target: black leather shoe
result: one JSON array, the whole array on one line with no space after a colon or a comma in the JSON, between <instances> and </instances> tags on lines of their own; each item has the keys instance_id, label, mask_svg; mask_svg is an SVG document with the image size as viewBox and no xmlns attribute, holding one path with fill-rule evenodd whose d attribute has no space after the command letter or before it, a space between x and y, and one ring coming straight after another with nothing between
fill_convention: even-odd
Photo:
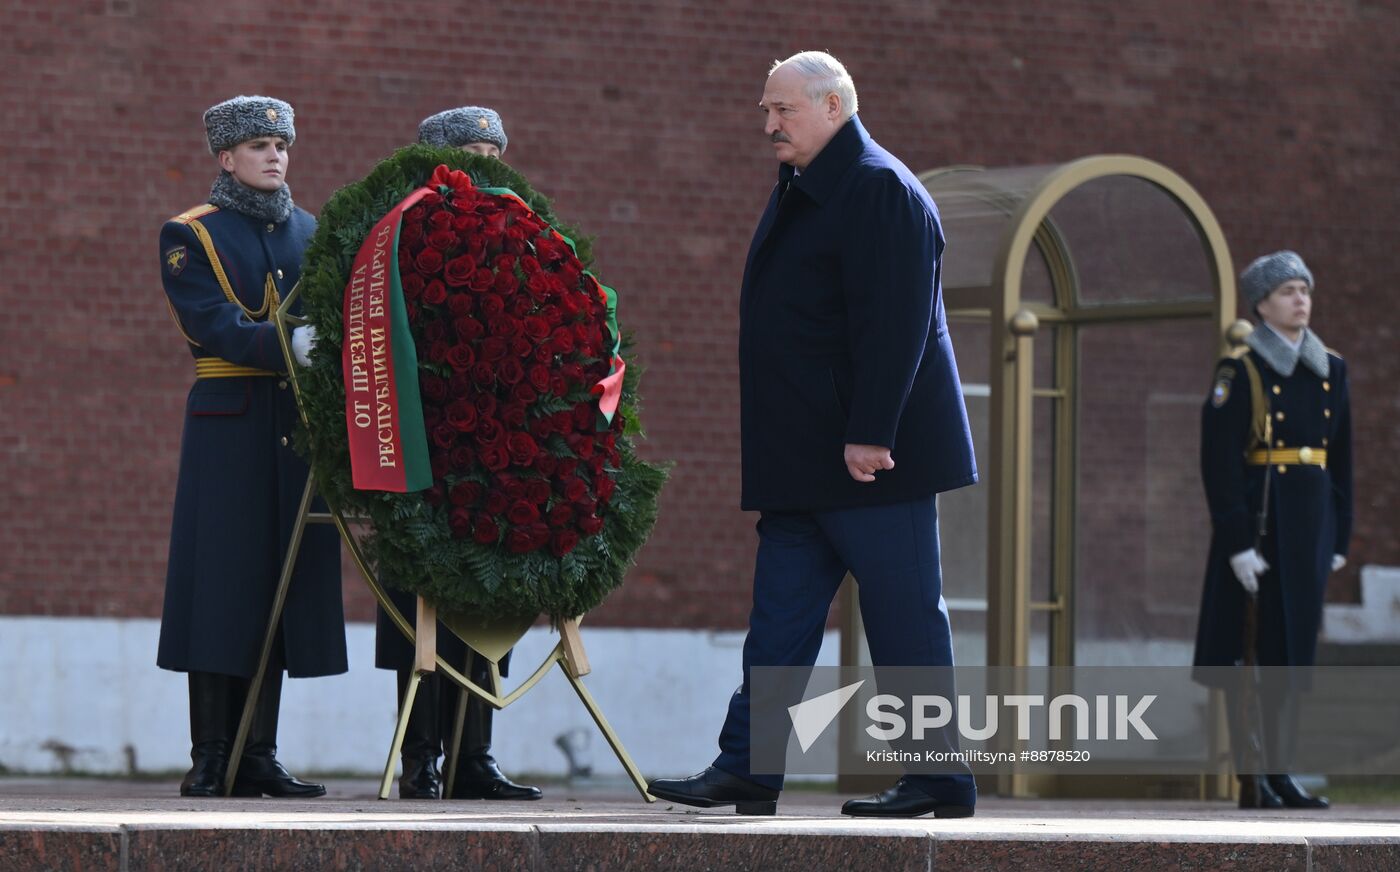
<instances>
[{"instance_id":1,"label":"black leather shoe","mask_svg":"<svg viewBox=\"0 0 1400 872\"><path fill-rule=\"evenodd\" d=\"M656 779L649 784L648 793L656 798L692 806L707 808L733 804L738 814L749 815L775 815L779 791L752 782L711 766L700 773L684 779Z\"/></svg>"},{"instance_id":2,"label":"black leather shoe","mask_svg":"<svg viewBox=\"0 0 1400 872\"><path fill-rule=\"evenodd\" d=\"M1330 807L1330 801L1325 797L1313 796L1305 791L1291 775L1267 775L1267 783L1283 807L1292 808L1325 809Z\"/></svg>"},{"instance_id":3,"label":"black leather shoe","mask_svg":"<svg viewBox=\"0 0 1400 872\"><path fill-rule=\"evenodd\" d=\"M421 678L409 716L401 749L402 768L398 794L401 799L439 799L442 794L442 776L438 762L442 749L439 728L439 684L435 673L429 673ZM410 670L397 670L399 705L404 700L412 674Z\"/></svg>"},{"instance_id":4,"label":"black leather shoe","mask_svg":"<svg viewBox=\"0 0 1400 872\"><path fill-rule=\"evenodd\" d=\"M222 797L232 738L230 727L230 685L235 679L221 674L191 671L188 676L192 746L191 752L192 766L180 784L180 795L188 797Z\"/></svg>"},{"instance_id":5,"label":"black leather shoe","mask_svg":"<svg viewBox=\"0 0 1400 872\"><path fill-rule=\"evenodd\" d=\"M932 812L936 818L962 818L974 816L975 796L969 801L950 802L932 796L902 778L893 787L871 797L846 801L841 810L843 814L861 817L918 817Z\"/></svg>"},{"instance_id":6,"label":"black leather shoe","mask_svg":"<svg viewBox=\"0 0 1400 872\"><path fill-rule=\"evenodd\" d=\"M1239 809L1275 809L1282 808L1284 804L1282 800L1274 790L1265 776L1259 775L1242 775L1237 777L1240 789Z\"/></svg>"},{"instance_id":7,"label":"black leather shoe","mask_svg":"<svg viewBox=\"0 0 1400 872\"><path fill-rule=\"evenodd\" d=\"M273 756L244 754L235 779L233 795L241 797L265 795L278 798L312 798L326 795L325 785L303 781L295 777Z\"/></svg>"},{"instance_id":8,"label":"black leather shoe","mask_svg":"<svg viewBox=\"0 0 1400 872\"><path fill-rule=\"evenodd\" d=\"M492 756L464 758L456 771L451 798L456 799L470 799L523 801L538 800L542 798L542 792L538 787L516 784L502 773Z\"/></svg>"}]
</instances>

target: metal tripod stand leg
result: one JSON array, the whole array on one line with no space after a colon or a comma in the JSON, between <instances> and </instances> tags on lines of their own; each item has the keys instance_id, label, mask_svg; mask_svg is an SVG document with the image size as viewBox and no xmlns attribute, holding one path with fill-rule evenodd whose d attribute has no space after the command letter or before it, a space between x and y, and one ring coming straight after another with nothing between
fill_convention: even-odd
<instances>
[{"instance_id":1,"label":"metal tripod stand leg","mask_svg":"<svg viewBox=\"0 0 1400 872\"><path fill-rule=\"evenodd\" d=\"M282 568L270 615L257 669L250 682L239 725L231 751L224 788L224 796L231 796L262 686L281 619L290 582L294 571L314 494L314 478L308 475Z\"/></svg>"},{"instance_id":2,"label":"metal tripod stand leg","mask_svg":"<svg viewBox=\"0 0 1400 872\"><path fill-rule=\"evenodd\" d=\"M379 800L388 799L394 774L396 761L401 751L408 723L419 686L425 674L415 669L408 683L398 716L394 735L389 752L379 791Z\"/></svg>"},{"instance_id":3,"label":"metal tripod stand leg","mask_svg":"<svg viewBox=\"0 0 1400 872\"><path fill-rule=\"evenodd\" d=\"M565 659L563 642L556 650L564 668L563 672L583 704L606 739L613 751L642 797L647 802L656 802L655 798L648 794L648 782L628 753L580 677L569 668Z\"/></svg>"}]
</instances>

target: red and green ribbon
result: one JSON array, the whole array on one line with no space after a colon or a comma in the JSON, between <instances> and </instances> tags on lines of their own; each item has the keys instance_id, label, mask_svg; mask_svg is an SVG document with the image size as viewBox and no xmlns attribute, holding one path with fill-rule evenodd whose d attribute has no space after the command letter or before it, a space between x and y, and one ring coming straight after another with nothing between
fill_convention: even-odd
<instances>
[{"instance_id":1,"label":"red and green ribbon","mask_svg":"<svg viewBox=\"0 0 1400 872\"><path fill-rule=\"evenodd\" d=\"M433 486L418 380L416 348L409 326L398 265L398 242L403 213L433 189L422 187L411 194L376 223L357 253L344 294L342 358L346 400L346 418L353 482L355 489L400 492L420 491Z\"/></svg>"}]
</instances>

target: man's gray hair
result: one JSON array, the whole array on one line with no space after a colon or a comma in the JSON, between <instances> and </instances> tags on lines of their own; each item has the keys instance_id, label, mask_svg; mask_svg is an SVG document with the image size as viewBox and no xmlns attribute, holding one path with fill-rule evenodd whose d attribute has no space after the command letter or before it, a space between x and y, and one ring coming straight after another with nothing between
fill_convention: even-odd
<instances>
[{"instance_id":1,"label":"man's gray hair","mask_svg":"<svg viewBox=\"0 0 1400 872\"><path fill-rule=\"evenodd\" d=\"M829 53L818 51L805 51L793 55L784 60L775 60L769 71L770 76L780 67L791 65L807 80L806 94L814 102L820 101L833 92L841 99L843 118L849 118L858 111L858 99L852 78L842 63Z\"/></svg>"}]
</instances>

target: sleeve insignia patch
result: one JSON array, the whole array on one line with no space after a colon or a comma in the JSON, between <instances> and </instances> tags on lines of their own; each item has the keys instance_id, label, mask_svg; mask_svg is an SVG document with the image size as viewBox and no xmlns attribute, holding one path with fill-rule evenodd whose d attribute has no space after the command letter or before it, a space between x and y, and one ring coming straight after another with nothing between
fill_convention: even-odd
<instances>
[{"instance_id":1,"label":"sleeve insignia patch","mask_svg":"<svg viewBox=\"0 0 1400 872\"><path fill-rule=\"evenodd\" d=\"M1219 378L1212 391L1211 398L1212 405L1216 408L1222 407L1228 400L1230 392L1231 383L1231 379L1227 378Z\"/></svg>"},{"instance_id":2,"label":"sleeve insignia patch","mask_svg":"<svg viewBox=\"0 0 1400 872\"><path fill-rule=\"evenodd\" d=\"M164 256L165 265L169 273L172 277L177 277L182 273L188 262L188 254L186 246L181 245L173 248L167 251Z\"/></svg>"}]
</instances>

